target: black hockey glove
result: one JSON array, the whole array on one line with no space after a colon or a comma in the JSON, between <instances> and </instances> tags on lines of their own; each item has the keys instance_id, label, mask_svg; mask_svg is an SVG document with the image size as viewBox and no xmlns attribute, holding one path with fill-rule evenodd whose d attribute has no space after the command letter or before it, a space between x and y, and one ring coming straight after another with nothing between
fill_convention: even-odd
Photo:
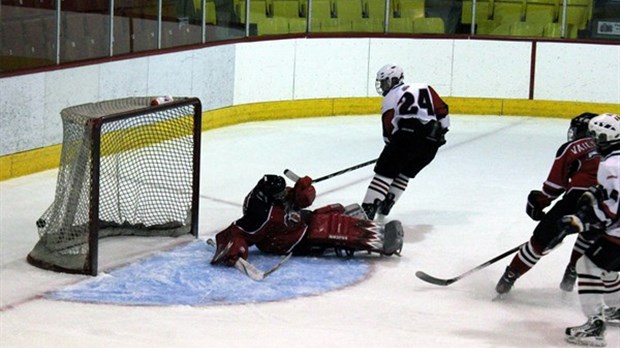
<instances>
[{"instance_id":1,"label":"black hockey glove","mask_svg":"<svg viewBox=\"0 0 620 348\"><path fill-rule=\"evenodd\" d=\"M445 135L449 130L448 128L442 128L442 126L440 122L435 121L431 121L432 123L432 127L430 133L428 134L426 138L431 141L436 142L439 147L443 146L446 142Z\"/></svg>"},{"instance_id":2,"label":"black hockey glove","mask_svg":"<svg viewBox=\"0 0 620 348\"><path fill-rule=\"evenodd\" d=\"M537 190L532 190L529 194L527 198L526 211L527 215L535 221L540 221L546 215L543 210L545 208L551 204L551 198L546 195L541 191Z\"/></svg>"}]
</instances>

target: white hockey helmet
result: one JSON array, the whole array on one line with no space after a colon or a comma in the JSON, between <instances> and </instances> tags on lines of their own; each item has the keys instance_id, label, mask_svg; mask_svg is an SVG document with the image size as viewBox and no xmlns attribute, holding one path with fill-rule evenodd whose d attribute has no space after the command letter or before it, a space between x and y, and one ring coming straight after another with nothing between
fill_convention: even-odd
<instances>
[{"instance_id":1,"label":"white hockey helmet","mask_svg":"<svg viewBox=\"0 0 620 348\"><path fill-rule=\"evenodd\" d=\"M605 113L590 119L588 132L598 147L604 149L617 144L620 144L620 116L610 113Z\"/></svg>"},{"instance_id":2,"label":"white hockey helmet","mask_svg":"<svg viewBox=\"0 0 620 348\"><path fill-rule=\"evenodd\" d=\"M393 88L403 83L404 81L404 76L403 69L397 65L391 64L387 64L380 69L377 73L376 77L375 86L377 91L380 95L385 96Z\"/></svg>"}]
</instances>

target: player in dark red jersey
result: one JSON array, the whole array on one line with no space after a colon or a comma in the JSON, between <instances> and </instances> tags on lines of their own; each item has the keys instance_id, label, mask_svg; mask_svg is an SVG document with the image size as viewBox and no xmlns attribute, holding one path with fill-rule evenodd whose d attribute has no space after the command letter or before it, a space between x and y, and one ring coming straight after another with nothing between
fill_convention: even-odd
<instances>
[{"instance_id":1,"label":"player in dark red jersey","mask_svg":"<svg viewBox=\"0 0 620 348\"><path fill-rule=\"evenodd\" d=\"M375 174L369 185L361 206L372 221L378 212L380 221L387 216L395 203L406 189L410 179L414 177L433 160L440 146L445 145L445 135L450 125L448 113L448 105L443 101L432 87L426 84L404 84L404 72L400 66L389 64L384 66L378 71L375 82L378 93L384 97L382 104L382 126L385 145L378 159L374 169Z\"/></svg>"},{"instance_id":2,"label":"player in dark red jersey","mask_svg":"<svg viewBox=\"0 0 620 348\"><path fill-rule=\"evenodd\" d=\"M588 319L583 325L565 328L566 340L571 343L590 346L606 346L605 332L607 327L620 325L620 131L620 115L605 113L593 118L589 124L589 132L602 156L597 175L598 186L592 188L582 196L579 202L580 207L576 214L567 216L562 219L565 233L593 233L599 236L577 263L578 283L578 293L582 310Z\"/></svg>"},{"instance_id":3,"label":"player in dark red jersey","mask_svg":"<svg viewBox=\"0 0 620 348\"><path fill-rule=\"evenodd\" d=\"M532 268L536 263L554 247L561 232L559 222L563 216L572 214L577 211L577 201L588 188L597 184L597 170L600 160L600 156L596 150L596 146L592 140L587 134L589 121L597 115L590 113L584 113L571 120L568 132L568 141L560 146L547 179L543 184L542 191L534 190L529 193L526 208L527 213L534 221L539 221L528 243L523 246L514 257L497 284L495 289L500 295L509 292L517 279ZM580 234L574 245L573 250L562 280L559 287L565 291L572 291L576 280L575 264L592 242ZM561 198L545 214L544 209L561 196Z\"/></svg>"},{"instance_id":4,"label":"player in dark red jersey","mask_svg":"<svg viewBox=\"0 0 620 348\"><path fill-rule=\"evenodd\" d=\"M265 175L245 198L243 208L243 216L234 222L227 228L216 235L216 250L211 263L232 266L239 258L248 259L248 247L255 245L263 252L277 254L320 254L329 249L335 249L338 254L345 253L350 256L356 251L374 252L384 255L400 254L403 242L403 231L400 222L395 220L383 225L366 219L359 205L353 205L346 208L339 204L332 204L312 211L304 209L310 206L315 198L315 190L312 184L312 179L306 176L298 180L293 188L286 186L283 177L275 175Z\"/></svg>"}]
</instances>

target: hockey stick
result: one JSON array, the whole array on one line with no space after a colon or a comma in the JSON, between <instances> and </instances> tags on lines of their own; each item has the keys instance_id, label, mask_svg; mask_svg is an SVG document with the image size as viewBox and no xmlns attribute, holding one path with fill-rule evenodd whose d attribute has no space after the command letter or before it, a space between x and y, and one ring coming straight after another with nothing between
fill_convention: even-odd
<instances>
[{"instance_id":1,"label":"hockey stick","mask_svg":"<svg viewBox=\"0 0 620 348\"><path fill-rule=\"evenodd\" d=\"M311 181L314 183L320 182L331 178L369 165L377 162L378 159L373 159L345 169L320 177ZM284 175L291 180L296 182L300 177L290 170L285 168Z\"/></svg>"},{"instance_id":2,"label":"hockey stick","mask_svg":"<svg viewBox=\"0 0 620 348\"><path fill-rule=\"evenodd\" d=\"M267 271L263 272L256 267L245 259L240 258L235 262L234 267L241 272L253 280L259 281L265 278L274 272L285 262L292 256L292 252L283 257L271 268ZM216 243L212 239L208 239L207 244L215 248L216 248Z\"/></svg>"},{"instance_id":3,"label":"hockey stick","mask_svg":"<svg viewBox=\"0 0 620 348\"><path fill-rule=\"evenodd\" d=\"M469 275L487 267L504 258L518 251L526 242L507 251L468 271L464 273L453 278L445 279L437 278L427 274L427 273L420 271L416 271L415 275L422 280L435 285L443 286L447 286Z\"/></svg>"}]
</instances>

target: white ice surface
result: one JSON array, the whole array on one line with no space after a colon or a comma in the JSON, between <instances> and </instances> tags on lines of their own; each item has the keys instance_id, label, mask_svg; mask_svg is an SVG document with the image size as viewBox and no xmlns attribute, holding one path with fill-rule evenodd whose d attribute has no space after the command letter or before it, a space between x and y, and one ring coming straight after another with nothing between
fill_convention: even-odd
<instances>
[{"instance_id":1,"label":"white ice surface","mask_svg":"<svg viewBox=\"0 0 620 348\"><path fill-rule=\"evenodd\" d=\"M535 223L523 213L528 191L540 188L558 147L565 139L568 120L523 117L455 115L446 146L441 148L435 161L411 182L389 218L401 220L405 229L403 256L373 260L373 269L367 280L335 292L280 302L208 307L176 306L158 307L116 306L54 301L40 295L88 277L43 271L26 263L25 258L38 239L34 223L53 200L57 171L53 170L0 182L0 347L4 347L441 347L565 347L563 328L584 323L576 292L563 293L558 286L574 240L570 238L521 278L507 298L495 301L495 285L510 257L444 288L424 283L413 275L418 269L439 277L454 277L529 239ZM316 178L377 157L382 147L378 116L358 116L250 123L203 133L201 190L200 239L206 239L239 217L244 196L264 173L280 174L287 168ZM99 265L102 273L160 250L188 240L112 238L101 242ZM360 203L372 174L371 166L316 184L318 196L314 206L337 202ZM620 329L610 327L607 336L608 347L620 347Z\"/></svg>"}]
</instances>

